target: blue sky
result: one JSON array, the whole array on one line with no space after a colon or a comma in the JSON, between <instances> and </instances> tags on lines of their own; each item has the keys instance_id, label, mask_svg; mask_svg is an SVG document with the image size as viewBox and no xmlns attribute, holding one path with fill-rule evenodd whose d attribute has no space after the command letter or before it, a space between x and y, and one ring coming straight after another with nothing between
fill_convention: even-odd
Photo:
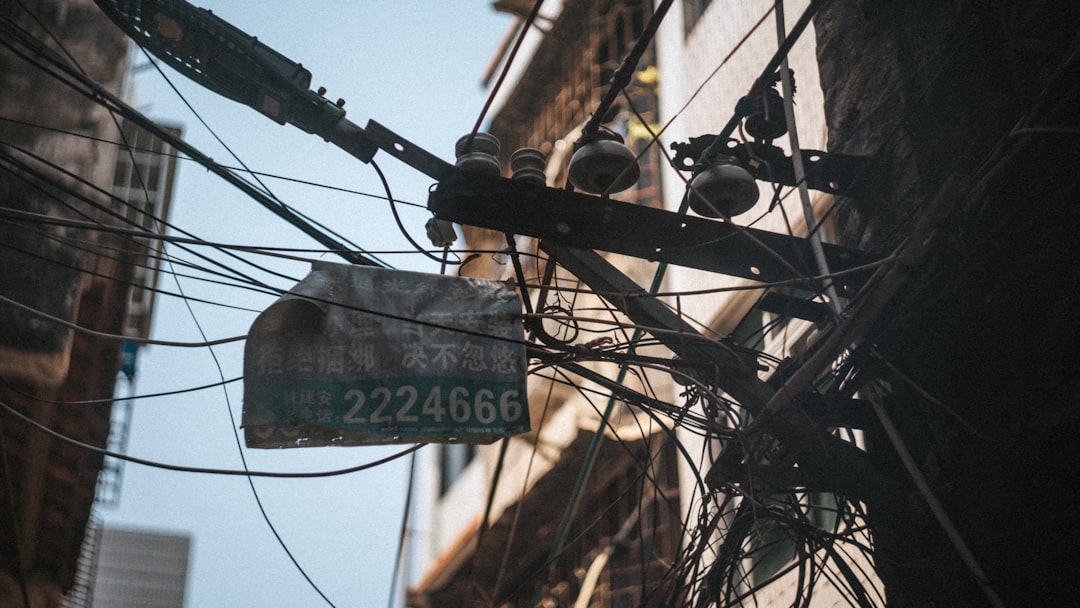
<instances>
[{"instance_id":1,"label":"blue sky","mask_svg":"<svg viewBox=\"0 0 1080 608\"><path fill-rule=\"evenodd\" d=\"M489 2L237 2L204 0L198 3L311 70L313 87L324 86L330 99L345 98L349 118L361 126L371 118L446 160L453 160L453 142L471 129L485 100L480 77L513 18L494 12ZM173 473L127 463L119 508L101 511L107 524L191 533L193 542L187 606L191 607L238 606L325 606L288 560L264 522L245 478ZM254 481L267 514L303 568L336 606L386 606L406 487L408 458L371 471L327 479ZM208 92L166 68L165 73L207 124L252 170L380 195L383 191L372 169L316 137L273 122L250 109ZM228 387L140 401L135 404L128 453L142 458L194 466L240 469L229 406L238 424L243 386L236 382ZM194 163L182 162L171 217L174 224L212 242L283 247L316 247L308 238ZM245 334L256 314L274 301L271 297L189 279L162 276L160 287L250 310L237 310L159 297L152 337L167 340L200 340L200 328L210 339ZM370 250L408 250L384 200L267 178L263 181L282 199ZM141 351L135 393L149 394L212 383L242 374L242 342L214 348L218 364L207 348L186 349L152 346ZM185 138L222 164L237 164L152 68L138 73L134 94L143 111L159 121L184 125ZM244 451L252 470L321 471L370 462L396 449L367 447ZM424 204L431 180L383 154L376 156L398 199ZM436 271L435 265L417 255L387 255L382 258L399 268ZM274 270L300 279L307 271L306 263L260 259ZM425 210L403 208L403 221L422 243ZM183 251L169 250L180 259L191 259ZM277 286L288 287L288 280L272 279Z\"/></svg>"}]
</instances>

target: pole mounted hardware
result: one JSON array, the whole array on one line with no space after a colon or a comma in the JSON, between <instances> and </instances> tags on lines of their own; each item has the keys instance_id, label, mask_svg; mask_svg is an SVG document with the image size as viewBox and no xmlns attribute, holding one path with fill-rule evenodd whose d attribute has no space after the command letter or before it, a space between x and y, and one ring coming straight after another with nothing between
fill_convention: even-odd
<instances>
[{"instance_id":1,"label":"pole mounted hardware","mask_svg":"<svg viewBox=\"0 0 1080 608\"><path fill-rule=\"evenodd\" d=\"M311 73L300 64L296 63L205 9L196 7L182 0L95 0L103 12L139 45L184 75L216 93L253 108L280 124L291 124L305 131L322 137L364 162L370 162L377 148L360 127L345 119L344 100L333 102L323 96L325 89L310 91Z\"/></svg>"},{"instance_id":2,"label":"pole mounted hardware","mask_svg":"<svg viewBox=\"0 0 1080 608\"><path fill-rule=\"evenodd\" d=\"M849 194L868 161L868 157L838 153L828 153L816 150L807 149L800 151L806 171L806 183L809 188L833 194ZM758 142L740 142L729 138L721 153L735 158L758 180L778 183L789 186L797 186L792 157L787 156L779 146ZM714 135L704 135L692 138L687 142L675 142L671 144L675 166L682 171L693 171L702 156L718 136Z\"/></svg>"},{"instance_id":3,"label":"pole mounted hardware","mask_svg":"<svg viewBox=\"0 0 1080 608\"><path fill-rule=\"evenodd\" d=\"M101 9L137 43L181 73L217 93L255 109L280 124L290 124L320 136L364 162L370 162L379 149L439 182L429 195L428 207L438 219L540 238L542 248L641 326L668 328L661 341L683 359L706 362L713 376L702 379L717 385L768 426L768 435L787 449L776 465L797 463L804 482L858 496L896 496L895 492L856 446L819 429L796 401L757 378L754 360L700 335L654 298L620 296L646 293L592 249L601 250L765 282L788 281L811 288L808 262L814 257L808 240L624 202L517 180L462 171L371 120L363 129L345 118L344 101L332 102L323 96L326 90L310 91L311 72L209 12L181 0L95 0ZM680 169L687 170L712 147L746 162L759 178L795 186L790 160L777 148L761 143L732 146L730 138L743 116L737 113L718 136L706 136L673 146ZM865 161L856 157L805 150L809 187L839 193L850 186ZM834 245L823 246L838 292L852 296L869 278L876 255ZM215 164L206 162L269 208L300 226L321 242L329 244L329 238L294 218L290 211ZM762 78L771 75L814 11L808 9L767 67ZM719 466L709 479L714 482L733 473ZM803 317L821 316L819 308L800 308ZM203 157L176 137L170 143ZM360 256L353 263L373 263ZM813 10L821 0L811 0Z\"/></svg>"},{"instance_id":4,"label":"pole mounted hardware","mask_svg":"<svg viewBox=\"0 0 1080 608\"><path fill-rule=\"evenodd\" d=\"M141 46L188 77L215 92L253 108L281 124L291 124L327 140L366 163L380 149L439 182L429 197L429 209L440 219L557 241L568 246L607 251L765 282L800 280L811 274L805 261L814 258L807 240L598 197L497 177L465 173L371 120L364 129L345 118L344 102L331 103L322 93L309 90L311 72L208 11L181 0L95 0L101 9ZM861 166L861 158L806 150L809 186L835 193L847 188ZM754 158L766 161L754 164L744 146L728 142L729 154L748 161L760 177L795 185L791 163L777 147L753 143ZM841 274L836 286L843 294L854 294L870 272L844 272L877 260L875 255L827 244L825 254L831 269ZM689 169L716 137L704 135L685 144L673 144L680 168Z\"/></svg>"},{"instance_id":5,"label":"pole mounted hardware","mask_svg":"<svg viewBox=\"0 0 1080 608\"><path fill-rule=\"evenodd\" d=\"M672 212L566 190L540 186L509 179L454 171L429 193L428 208L440 219L511 233L535 237L582 249L595 249L764 282L798 281L813 273L804 269L807 261L813 259L809 240ZM834 280L842 294L853 294L871 274L871 270L846 272L879 260L876 255L835 245L825 245L825 253L831 269L841 275Z\"/></svg>"},{"instance_id":6,"label":"pole mounted hardware","mask_svg":"<svg viewBox=\"0 0 1080 608\"><path fill-rule=\"evenodd\" d=\"M206 9L196 7L183 0L95 0L102 11L140 46L184 75L214 92L255 109L280 124L291 124L305 131L322 137L364 162L370 162L379 148L434 179L441 180L453 170L452 166L373 121L368 121L367 131L345 118L344 101L332 102L323 96L326 90L310 91L311 73L299 63L294 62Z\"/></svg>"}]
</instances>

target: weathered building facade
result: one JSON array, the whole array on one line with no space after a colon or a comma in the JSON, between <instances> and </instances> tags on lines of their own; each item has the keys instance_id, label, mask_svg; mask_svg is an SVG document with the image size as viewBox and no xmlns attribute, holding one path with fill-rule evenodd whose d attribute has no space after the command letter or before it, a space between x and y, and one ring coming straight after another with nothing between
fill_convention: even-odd
<instances>
[{"instance_id":1,"label":"weathered building facade","mask_svg":"<svg viewBox=\"0 0 1080 608\"><path fill-rule=\"evenodd\" d=\"M128 42L91 0L4 3L0 28L0 176L0 296L0 438L0 475L0 606L23 606L27 595L32 606L58 606L76 581L77 565L103 461L102 455L48 434L45 428L87 445L105 448L110 432L111 400L122 364L124 338L146 338L155 269L152 240L118 236L90 226L106 226L165 229L147 218L163 215L172 186L170 170L152 173L132 156L126 157L145 171L140 178L117 174L121 123L98 104L62 82L77 79L58 66L63 65L118 96L128 67ZM112 185L130 185L133 179L144 184L137 192L116 192ZM139 318L127 316L134 296L142 306ZM125 134L134 143L141 133L129 128Z\"/></svg>"},{"instance_id":2,"label":"weathered building facade","mask_svg":"<svg viewBox=\"0 0 1080 608\"><path fill-rule=\"evenodd\" d=\"M530 395L534 433L480 451L443 486L426 527L455 530L420 557L423 574L410 599L416 605L734 606L739 605L975 606L1056 605L1070 602L1069 565L1079 537L1065 493L1080 468L1073 441L1079 424L1075 351L1079 329L1074 239L1078 92L1078 10L1063 3L701 2L674 2L628 93L647 89L655 96L634 119L668 145L719 132L746 99L762 93L761 71L792 28L807 27L786 54L798 84L793 117L808 161L841 157L853 171L802 200L796 184L757 177L762 197L737 223L800 239L810 231L874 261L855 287L830 294L823 284L847 275L804 258L787 257L802 280L770 283L675 267L662 272L661 299L685 326L756 365L749 373L712 354L680 367L663 348L648 352L682 384L646 372L624 375L589 358L607 345L586 332L562 344L588 368L571 368L584 379L544 375L540 357ZM591 38L632 3L562 2L549 11L495 107L490 129L504 142L503 154L531 145L549 154L548 186L560 186L576 129L596 106L611 70ZM534 313L551 324L532 330L564 338L600 315L641 329L641 315L627 319L626 289L608 297L538 251L532 241L465 227L469 248L500 253L481 257L464 271L513 278L539 296ZM643 190L614 197L672 211L681 207L691 172L649 156ZM643 423L629 440L634 411L663 408L634 392L711 417L702 429L682 426L677 440ZM605 258L633 281L633 296L641 299L658 267L644 260L609 255ZM748 149L751 168L762 168L761 145L775 144L792 156L792 140L746 136L741 119L730 141ZM646 528L637 519L662 504L669 520ZM627 334L615 334L611 349L636 362ZM604 416L609 391L623 409L619 420ZM664 457L619 461L638 448ZM615 563L619 555L637 560L631 570ZM704 381L693 363L717 375ZM593 397L596 415L580 415Z\"/></svg>"},{"instance_id":3,"label":"weathered building facade","mask_svg":"<svg viewBox=\"0 0 1080 608\"><path fill-rule=\"evenodd\" d=\"M633 606L668 577L669 566L679 549L681 535L675 448L671 438L635 418L624 404L612 403L606 422L600 421L607 406L600 396L581 395L560 378L541 375L530 380L529 398L533 432L500 445L479 448L461 473L429 462L426 469L440 471L443 486L428 504L428 517L416 526L441 539L420 556L421 577L410 593L410 605L504 605L508 606L571 605L578 597L595 597L598 605ZM574 144L603 94L611 77L651 17L651 2L614 0L602 2L556 2L546 6L514 64L492 112L490 132L500 140L505 174L512 173L508 160L515 150L535 147L546 156L546 184L563 187ZM659 208L662 152L648 143L657 119L655 61L650 52L642 59L625 96L612 106L604 127L619 134L640 157L641 179L618 199ZM537 257L536 240L518 237L512 243L528 260L522 270L526 280L541 281L546 272L556 273L558 286L571 286L577 279ZM482 256L467 264L461 274L502 278L516 275L510 256ZM468 249L506 249L506 234L463 225ZM554 323L548 328L556 340L586 341ZM557 296L535 306L547 313L560 312ZM601 300L582 294L576 306L603 308ZM635 276L647 276L651 265L643 263L633 269ZM493 83L504 64L495 62L488 83ZM508 46L496 58L506 61Z\"/></svg>"}]
</instances>

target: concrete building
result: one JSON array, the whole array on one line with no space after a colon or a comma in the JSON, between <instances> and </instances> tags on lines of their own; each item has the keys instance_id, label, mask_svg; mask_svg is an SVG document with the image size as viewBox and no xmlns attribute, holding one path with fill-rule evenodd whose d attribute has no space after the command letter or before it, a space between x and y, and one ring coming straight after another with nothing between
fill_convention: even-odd
<instances>
[{"instance_id":1,"label":"concrete building","mask_svg":"<svg viewBox=\"0 0 1080 608\"><path fill-rule=\"evenodd\" d=\"M527 144L548 154L547 185L562 187L570 149L617 65L655 7L672 6L618 109L605 118L623 135L659 130L664 148L733 127L726 150L755 172L761 195L756 206L733 221L809 247L790 256L746 242L733 248L749 272L708 273L688 264L670 266L658 288L683 337L697 331L725 351L658 363L686 347L673 340L629 356L636 373L619 374L616 353L628 354L630 329L593 334L605 324L654 325L670 312L633 310L657 269L640 258L604 255L628 287L597 294L601 261L561 254L558 267L532 239L515 238L522 265L516 268L504 233L464 227L469 248L497 251L464 270L486 276L510 277L529 286L541 347L577 357L557 367L539 355L529 394L534 433L487 448L450 447L428 454L410 605L522 606L801 605L1053 605L1070 601L1064 555L1077 548L1077 526L1057 495L1075 478L1080 461L1068 439L1077 429L1076 353L1075 239L1066 235L1077 222L1075 161L1079 12L1060 3L859 3L795 2L775 3L774 2L546 2L491 110L491 131L504 142L503 155ZM779 36L806 27L786 54L795 77L794 116L809 182L824 178L805 198L764 144L794 155L789 135L763 137L749 127L756 97L767 99ZM692 167L677 164L686 147L675 149L676 167L644 155L642 188L612 198L673 211L681 206ZM762 253L781 258L800 279L760 286ZM842 262L825 268L805 240L810 224ZM664 404L685 412L675 442L665 430ZM683 361L718 366L712 382ZM707 436L695 431L689 412L703 412ZM524 17L532 3L496 2ZM1050 536L1032 533L1035 522L1052 523ZM727 239L759 234L738 227ZM870 262L844 267L844 255ZM778 99L789 83L775 82ZM614 42L607 32L631 33Z\"/></svg>"},{"instance_id":2,"label":"concrete building","mask_svg":"<svg viewBox=\"0 0 1080 608\"><path fill-rule=\"evenodd\" d=\"M143 530L103 527L91 530L96 547L94 553L91 608L184 608L191 540L188 535Z\"/></svg>"},{"instance_id":3,"label":"concrete building","mask_svg":"<svg viewBox=\"0 0 1080 608\"><path fill-rule=\"evenodd\" d=\"M529 394L535 433L508 442L503 448L468 448L468 458L453 458L463 446L446 446L427 464L429 489L428 516L419 526L422 576L411 598L416 605L436 605L450 601L474 605L535 605L535 601L582 602L582 594L593 594L593 605L634 605L687 596L694 584L685 579L684 549L714 542L694 528L725 508L717 533L733 519L737 502L702 507L699 485L716 455L698 433L681 429L674 435L636 408L575 389L573 381L534 376ZM778 44L768 1L738 5L675 2L606 126L623 135L640 159L642 177L633 189L613 196L619 200L674 211L681 206L688 176L670 166L668 144L719 131ZM537 147L548 156L547 185L563 186L573 144L606 90L608 82L652 15L651 2L565 2L546 7L537 33L527 38L494 106L490 131L502 141L504 158L520 147ZM738 333L747 346L778 360L795 352L815 324L758 309L762 290L666 298L668 307L714 340ZM656 280L659 292L681 292L749 286L749 280L675 266L663 269L641 258L607 255L607 260L644 288ZM789 56L799 82L796 120L804 149L824 149L825 131L811 31ZM587 368L669 403L695 405L686 386L673 382L669 373L642 368L627 376L611 364L586 363ZM798 194L778 202L786 214L768 212L774 202L763 183L759 203L747 214L758 228L782 233L805 230ZM792 560L781 550L752 550L759 543L748 536L739 577L732 586L744 593ZM603 298L577 293L548 299L549 312L612 310ZM465 226L468 248L498 250L506 246L504 234ZM492 258L465 270L487 276L515 277L508 260ZM552 287L589 288L560 267ZM538 282L555 263L540 261L525 270L525 279ZM774 599L794 595L794 581L772 584ZM653 345L634 349L640 354L671 357L669 350ZM583 331L567 340L582 345L602 334ZM518 250L536 253L536 241L519 238ZM832 199L816 193L810 204L821 211ZM662 145L649 146L650 132L662 130ZM757 555L769 553L772 564L760 565ZM632 320L613 312L610 318L627 324ZM791 3L796 17L806 3ZM575 538L560 551L551 547ZM789 545L782 535L770 543Z\"/></svg>"},{"instance_id":4,"label":"concrete building","mask_svg":"<svg viewBox=\"0 0 1080 608\"><path fill-rule=\"evenodd\" d=\"M146 337L154 276L154 239L124 237L87 226L143 227L147 213L162 215L171 191L171 169L146 172L149 191L121 199L110 189L129 178L118 173L121 133L109 111L78 91L102 90L119 96L128 65L128 41L91 0L4 3L0 36L0 210L0 399L0 473L0 606L57 606L74 584L79 555L103 465L103 456L61 437L100 448L108 446L113 395L121 370L132 373L134 364L124 365L124 338ZM141 136L129 128L127 136L137 139Z\"/></svg>"},{"instance_id":5,"label":"concrete building","mask_svg":"<svg viewBox=\"0 0 1080 608\"><path fill-rule=\"evenodd\" d=\"M641 580L662 580L666 569L663 558L671 559L678 552L680 533L675 448L656 427L642 434L641 425L650 426L622 404L612 403L610 431L598 433L600 414L608 405L597 395L595 404L555 378L536 378L530 385L530 412L534 431L498 446L448 446L428 454L429 462L421 463L424 517L417 523L414 562L421 572L408 600L415 605L486 605L496 601L523 607L542 597L567 603L582 592L579 574L592 563L602 578L592 584L598 595L632 603L642 592ZM572 145L606 89L605 84L644 27L652 11L649 2L557 2L545 4L537 29L526 39L491 113L492 133L501 140L504 160L517 148L536 147L547 156L546 179L549 185L564 185ZM649 124L656 122L655 62L650 53L644 58L627 100L614 107L605 127L620 134L636 152L642 152L640 180L619 198L660 207L661 151L646 147ZM469 248L501 250L507 246L504 234L463 226ZM507 258L486 258L470 264L462 274L502 277L515 274ZM501 50L489 76L492 83L506 58L507 47ZM536 241L522 238L515 242L522 252L536 252ZM575 339L556 323L548 328L558 340ZM603 307L600 299L583 296L577 305L588 308ZM544 264L529 262L528 276L540 279ZM579 484L581 466L587 461L595 473ZM606 374L617 373L609 365L585 364ZM646 277L649 265L639 264L632 272ZM556 313L555 300L536 306ZM566 544L552 561L552 545ZM570 504L579 516L566 518ZM558 282L574 278L560 275Z\"/></svg>"},{"instance_id":6,"label":"concrete building","mask_svg":"<svg viewBox=\"0 0 1080 608\"><path fill-rule=\"evenodd\" d=\"M687 509L686 522L707 513L723 514L717 533L717 553L724 556L725 546L734 545L729 564L711 564L729 578L722 586L728 602L753 601L765 606L786 606L812 593L815 606L847 605L855 586L877 601L881 584L873 574L870 556L858 548L860 543L870 544L868 534L851 530L866 525L854 512L846 522L836 511L846 509L843 498L805 486L777 491L763 499L750 493L726 503L715 495L702 504L691 465L684 462L680 472L680 494ZM807 10L810 2L683 2L675 2L668 20L655 39L661 80L660 103L665 145L720 132L738 105L755 96L751 91L764 68ZM708 335L731 340L735 345L761 352L761 379L775 384L781 379L780 362L797 360L828 323L830 299L841 309L849 300L807 285L749 289L760 281L674 266L668 272L665 292L703 294L679 297L679 312L702 322ZM829 142L817 61L814 23L809 23L785 56L794 91L793 118L776 117L786 123L787 131L768 141L790 158L796 142L804 157L823 156ZM808 223L823 242L835 242L833 219L828 215L836 200L830 193L808 188L804 199L799 189L758 178L759 201L733 222L778 234L808 235ZM716 481L714 463L724 451L724 445L710 445L699 435L682 431L679 437L689 453L701 456L692 466L712 474L711 490L730 497L752 485L747 478L726 487ZM806 525L851 541L836 543L828 556L810 540L816 532L799 533L772 515L778 511ZM667 179L663 198L669 210L676 211L688 188L684 179ZM822 568L849 567L854 578L827 576L815 581L806 574L805 563L818 560ZM808 276L829 274L809 255L797 270ZM748 117L732 135L732 141L754 141ZM748 425L754 418L746 408L738 408L734 426ZM795 309L811 301L819 314L806 314ZM773 91L787 97L783 80L774 83ZM859 431L835 434L858 442ZM753 518L751 529L742 529L739 518Z\"/></svg>"}]
</instances>

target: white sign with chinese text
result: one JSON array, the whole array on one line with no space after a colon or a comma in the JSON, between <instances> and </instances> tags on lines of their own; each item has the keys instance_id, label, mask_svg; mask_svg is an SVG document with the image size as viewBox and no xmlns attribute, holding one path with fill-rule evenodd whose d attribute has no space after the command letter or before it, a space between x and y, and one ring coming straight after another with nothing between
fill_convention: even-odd
<instances>
[{"instance_id":1,"label":"white sign with chinese text","mask_svg":"<svg viewBox=\"0 0 1080 608\"><path fill-rule=\"evenodd\" d=\"M500 282L317 261L307 277L255 319L245 347L243 424L247 447L267 448L425 442L458 442L483 443L530 430L525 387L525 358L520 299L511 285Z\"/></svg>"}]
</instances>

